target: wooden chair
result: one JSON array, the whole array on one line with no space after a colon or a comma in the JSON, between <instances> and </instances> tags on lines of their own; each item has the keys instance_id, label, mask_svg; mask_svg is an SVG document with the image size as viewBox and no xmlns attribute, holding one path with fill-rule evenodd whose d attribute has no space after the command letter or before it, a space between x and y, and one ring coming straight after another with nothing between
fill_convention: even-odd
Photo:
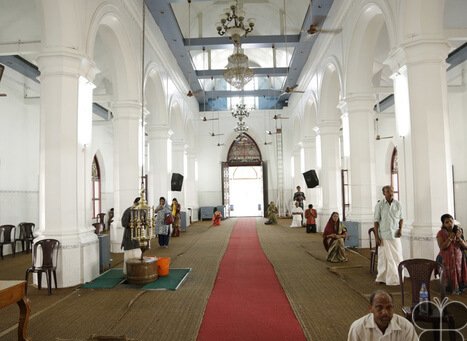
<instances>
[{"instance_id":1,"label":"wooden chair","mask_svg":"<svg viewBox=\"0 0 467 341\"><path fill-rule=\"evenodd\" d=\"M434 339L440 339L439 332L440 322L448 323L449 329L454 329L454 319L448 312L446 308L443 312L441 321L439 314L431 310L425 315L421 314L418 309L414 309L419 302L419 294L422 284L425 283L428 294L428 301L431 301L431 279L433 275L439 283L440 293L440 301L442 301L446 295L442 280L444 269L443 265L435 261L428 259L422 259L418 258L405 260L400 263L398 267L398 271L402 300L402 310L406 318L411 321L415 318L417 322L421 321L425 322L432 323L433 327ZM411 284L411 306L405 305L404 284L403 272L405 268L409 273ZM450 332L449 336L451 340L456 340L454 333Z\"/></svg>"},{"instance_id":2,"label":"wooden chair","mask_svg":"<svg viewBox=\"0 0 467 341\"><path fill-rule=\"evenodd\" d=\"M19 237L16 241L21 243L23 253L25 250L25 243L26 245L26 250L28 253L31 249L33 242L34 236L33 232L35 228L35 224L33 223L23 222L18 225L18 227L20 231Z\"/></svg>"},{"instance_id":3,"label":"wooden chair","mask_svg":"<svg viewBox=\"0 0 467 341\"><path fill-rule=\"evenodd\" d=\"M51 295L52 291L51 275L53 274L55 286L57 290L57 285L56 270L58 258L58 251L60 246L60 242L55 239L44 239L36 242L33 247L33 252L32 257L33 263L31 267L26 270L25 280L28 281L28 277L29 273L38 273L38 288L41 289L42 272L46 274L47 285L48 289L48 294Z\"/></svg>"},{"instance_id":4,"label":"wooden chair","mask_svg":"<svg viewBox=\"0 0 467 341\"><path fill-rule=\"evenodd\" d=\"M376 273L375 267L376 268L378 253L378 246L376 243L375 229L371 227L368 231L369 240L370 252L370 273L375 274L373 273ZM372 242L372 234L375 241L375 246L373 249Z\"/></svg>"},{"instance_id":5,"label":"wooden chair","mask_svg":"<svg viewBox=\"0 0 467 341\"><path fill-rule=\"evenodd\" d=\"M13 225L1 225L0 228L0 255L2 260L4 258L3 253L3 246L6 245L10 245L11 247L13 256L15 256L16 250L16 227Z\"/></svg>"}]
</instances>

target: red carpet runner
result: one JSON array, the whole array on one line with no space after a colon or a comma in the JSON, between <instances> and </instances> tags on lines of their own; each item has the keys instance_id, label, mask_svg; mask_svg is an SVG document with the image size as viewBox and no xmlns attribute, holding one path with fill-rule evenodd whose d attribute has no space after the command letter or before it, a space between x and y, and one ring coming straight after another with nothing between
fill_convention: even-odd
<instances>
[{"instance_id":1,"label":"red carpet runner","mask_svg":"<svg viewBox=\"0 0 467 341\"><path fill-rule=\"evenodd\" d=\"M256 230L255 219L242 219L237 222L232 233L228 247L220 265L215 284L208 303L198 336L197 341L253 340L257 341L266 340L306 340L302 330L292 310L272 267L261 248Z\"/></svg>"}]
</instances>

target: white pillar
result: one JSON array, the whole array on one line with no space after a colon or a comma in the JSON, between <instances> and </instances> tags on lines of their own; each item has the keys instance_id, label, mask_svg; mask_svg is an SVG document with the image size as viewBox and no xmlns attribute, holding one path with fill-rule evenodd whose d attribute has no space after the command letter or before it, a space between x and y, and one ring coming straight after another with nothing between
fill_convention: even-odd
<instances>
[{"instance_id":1,"label":"white pillar","mask_svg":"<svg viewBox=\"0 0 467 341\"><path fill-rule=\"evenodd\" d=\"M91 193L90 189L91 179L91 158L86 152L87 146L91 143L92 119L92 82L96 70L91 62L81 55L73 53L66 49L56 48L52 51L46 50L38 58L38 63L41 74L41 93L40 188L40 239L49 238L59 239L61 245L57 273L58 286L63 287L73 286L92 279L99 274L98 241L91 225Z\"/></svg>"},{"instance_id":2,"label":"white pillar","mask_svg":"<svg viewBox=\"0 0 467 341\"><path fill-rule=\"evenodd\" d=\"M304 166L306 172L312 169L317 170L317 163L316 140L316 134L314 130L310 135L305 137L301 143L302 147L304 150ZM321 205L320 194L320 187L308 188L305 184L305 191L308 204L312 204L316 210Z\"/></svg>"},{"instance_id":3,"label":"white pillar","mask_svg":"<svg viewBox=\"0 0 467 341\"><path fill-rule=\"evenodd\" d=\"M350 156L350 167L349 176L351 205L347 220L360 222L360 243L366 244L368 237L368 229L373 226L373 211L376 203L375 188L376 181L375 174L374 135L374 115L373 110L374 100L374 96L367 94L356 94L344 99L346 100L339 105L343 115L348 114L349 124Z\"/></svg>"},{"instance_id":4,"label":"white pillar","mask_svg":"<svg viewBox=\"0 0 467 341\"><path fill-rule=\"evenodd\" d=\"M406 59L410 112L413 177L414 199L414 218L412 234L412 256L434 259L438 252L438 248L435 236L440 227L440 216L445 213L453 213L453 203L451 161L449 141L449 129L447 113L447 102L446 59L449 49L448 44L443 40L418 39L407 43L404 47Z\"/></svg>"},{"instance_id":5,"label":"white pillar","mask_svg":"<svg viewBox=\"0 0 467 341\"><path fill-rule=\"evenodd\" d=\"M186 197L186 208L191 208L191 212L187 212L187 226L189 223L189 214L192 214L192 220L195 221L198 219L193 214L199 206L198 202L197 189L197 185L195 176L196 160L196 155L194 152L193 148L187 148L187 172L185 181L186 191L185 189Z\"/></svg>"},{"instance_id":6,"label":"white pillar","mask_svg":"<svg viewBox=\"0 0 467 341\"><path fill-rule=\"evenodd\" d=\"M172 191L169 201L170 204L173 198L177 198L178 201L181 206L182 211L185 211L185 189L186 185L185 182L185 176L184 172L185 166L184 159L185 161L185 141L182 139L172 139L172 173L178 173L183 175L184 179L181 192Z\"/></svg>"},{"instance_id":7,"label":"white pillar","mask_svg":"<svg viewBox=\"0 0 467 341\"><path fill-rule=\"evenodd\" d=\"M148 175L149 179L149 184L148 195L149 201L157 205L161 196L168 198L170 181L169 177L168 162L168 140L170 136L170 131L167 126L149 125L147 128L148 133L150 156L150 171Z\"/></svg>"},{"instance_id":8,"label":"white pillar","mask_svg":"<svg viewBox=\"0 0 467 341\"><path fill-rule=\"evenodd\" d=\"M132 205L135 198L139 196L140 192L141 174L138 157L139 139L139 131L141 115L141 104L136 101L120 101L112 104L112 110L114 114L113 125L114 133L114 219L111 230L111 252L122 252L121 245L123 234L123 228L121 224L121 218L124 210Z\"/></svg>"},{"instance_id":9,"label":"white pillar","mask_svg":"<svg viewBox=\"0 0 467 341\"><path fill-rule=\"evenodd\" d=\"M339 130L340 124L339 120L334 120L332 121L324 121L320 122L319 130L321 138L321 149L322 167L319 175L320 185L322 189L323 203L322 210L318 213L320 217L320 228L323 228L333 211L341 212L341 179L339 153Z\"/></svg>"}]
</instances>

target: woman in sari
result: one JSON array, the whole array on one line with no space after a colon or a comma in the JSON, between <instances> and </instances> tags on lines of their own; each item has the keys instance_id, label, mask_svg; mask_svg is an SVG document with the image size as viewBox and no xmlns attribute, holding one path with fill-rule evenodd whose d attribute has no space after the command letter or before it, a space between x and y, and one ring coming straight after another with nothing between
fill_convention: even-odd
<instances>
[{"instance_id":1,"label":"woman in sari","mask_svg":"<svg viewBox=\"0 0 467 341\"><path fill-rule=\"evenodd\" d=\"M165 219L166 215L171 213L170 207L166 203L165 197L160 197L159 204L155 209L155 213L157 213L155 221L156 229L156 233L158 237L160 247L168 248L170 232L170 225L166 224Z\"/></svg>"},{"instance_id":2,"label":"woman in sari","mask_svg":"<svg viewBox=\"0 0 467 341\"><path fill-rule=\"evenodd\" d=\"M212 226L219 226L221 222L222 217L222 213L216 208L214 208L213 211L212 222Z\"/></svg>"},{"instance_id":3,"label":"woman in sari","mask_svg":"<svg viewBox=\"0 0 467 341\"><path fill-rule=\"evenodd\" d=\"M344 225L340 221L338 212L333 212L326 225L325 229L323 233L323 243L326 250L328 252L327 261L335 263L340 262L344 262L349 261L345 255L345 248L344 241L347 235L347 230Z\"/></svg>"},{"instance_id":4,"label":"woman in sari","mask_svg":"<svg viewBox=\"0 0 467 341\"><path fill-rule=\"evenodd\" d=\"M176 198L173 198L171 207L171 211L174 218L174 222L172 224L173 229L172 233L172 237L179 237L180 235L180 223L181 219L180 210L181 207Z\"/></svg>"},{"instance_id":5,"label":"woman in sari","mask_svg":"<svg viewBox=\"0 0 467 341\"><path fill-rule=\"evenodd\" d=\"M467 243L460 238L462 234L461 229L454 225L454 218L449 214L443 214L441 218L442 225L441 229L437 234L437 240L440 250L437 261L443 264L444 268L444 284L446 287L447 291L456 294L461 294L463 289L467 287L467 267L465 258L463 252L463 250L467 249Z\"/></svg>"}]
</instances>

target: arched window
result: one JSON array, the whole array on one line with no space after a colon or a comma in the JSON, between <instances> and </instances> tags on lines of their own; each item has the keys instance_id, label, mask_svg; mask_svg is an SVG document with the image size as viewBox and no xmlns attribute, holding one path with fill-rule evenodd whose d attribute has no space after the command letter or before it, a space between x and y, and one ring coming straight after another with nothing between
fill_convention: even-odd
<instances>
[{"instance_id":1,"label":"arched window","mask_svg":"<svg viewBox=\"0 0 467 341\"><path fill-rule=\"evenodd\" d=\"M227 162L229 166L260 165L262 160L261 153L255 141L247 134L243 133L234 140L230 147L227 158Z\"/></svg>"},{"instance_id":2,"label":"arched window","mask_svg":"<svg viewBox=\"0 0 467 341\"><path fill-rule=\"evenodd\" d=\"M399 184L398 163L398 155L397 148L395 147L392 154L391 163L391 186L393 187L394 191L394 198L399 201Z\"/></svg>"},{"instance_id":3,"label":"arched window","mask_svg":"<svg viewBox=\"0 0 467 341\"><path fill-rule=\"evenodd\" d=\"M100 169L98 161L96 156L95 155L93 160L92 167L92 200L93 214L93 218L97 218L97 214L101 213L101 182Z\"/></svg>"}]
</instances>

